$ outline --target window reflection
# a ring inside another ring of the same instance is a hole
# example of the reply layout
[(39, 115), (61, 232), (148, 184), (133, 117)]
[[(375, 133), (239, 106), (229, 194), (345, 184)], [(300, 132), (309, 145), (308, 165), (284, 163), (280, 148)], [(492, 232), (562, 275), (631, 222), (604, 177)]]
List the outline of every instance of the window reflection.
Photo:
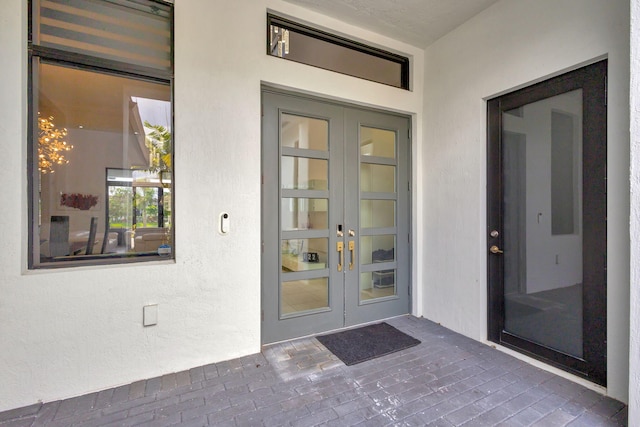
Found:
[(285, 147), (314, 150), (324, 151), (328, 150), (328, 134), (329, 128), (327, 120), (316, 119), (288, 114), (282, 114), (281, 121), (281, 145)]
[(328, 278), (322, 278), (282, 282), (281, 287), (281, 299), (280, 303), (281, 311), (281, 315), (294, 314), (292, 313), (303, 312), (325, 308), (329, 307), (329, 293)]
[(396, 140), (396, 135), (394, 131), (380, 129), (361, 126), (360, 129), (360, 148), (362, 156), (371, 156), (389, 158), (395, 158)]
[(285, 231), (302, 230), (317, 229), (328, 229), (328, 218), (327, 220), (328, 199), (290, 198), (282, 198), (281, 212), (282, 230)]
[[(40, 245), (36, 252), (43, 263), (79, 259), (87, 255), (106, 257), (158, 254), (161, 246), (171, 247), (171, 233), (172, 143), (170, 86), (45, 63), (38, 65), (37, 110), (40, 117), (51, 118), (55, 129), (65, 129), (64, 139), (71, 149), (64, 152), (64, 161), (52, 163), (51, 167), (39, 172), (39, 199)], [(42, 148), (43, 142), (38, 141), (38, 156), (44, 152)]]
[(390, 166), (365, 163), (361, 163), (360, 168), (360, 190), (363, 192), (382, 192), (395, 193), (395, 175), (396, 173), (395, 166)]
[(314, 238), (310, 239), (291, 239), (282, 241), (281, 250), (282, 272), (292, 272), (314, 270), (322, 269), (326, 268), (328, 260), (328, 239), (324, 238)]
[(389, 200), (377, 200), (361, 199), (360, 206), (361, 227), (365, 228), (388, 227), (395, 227), (395, 201)]
[(323, 160), (298, 157), (283, 156), (281, 167), (281, 181), (283, 189), (325, 190), (327, 189), (328, 179), (328, 160)]
[(383, 262), (391, 262), (395, 261), (395, 235), (381, 235), (377, 236), (362, 236), (360, 239), (360, 252), (361, 264), (367, 264)]
[(361, 273), (360, 276), (360, 301), (364, 301), (393, 296), (396, 296), (395, 275), (395, 270), (391, 269)]

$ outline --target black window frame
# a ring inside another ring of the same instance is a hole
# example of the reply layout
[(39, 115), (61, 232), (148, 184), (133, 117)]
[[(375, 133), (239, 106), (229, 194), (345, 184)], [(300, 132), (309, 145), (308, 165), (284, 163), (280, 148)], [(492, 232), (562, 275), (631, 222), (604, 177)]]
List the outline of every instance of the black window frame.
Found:
[[(400, 86), (397, 86), (377, 81), (374, 82), (381, 84), (406, 90), (410, 90), (410, 62), (409, 58), (383, 49), (378, 48), (340, 36), (315, 28), (300, 23), (272, 13), (267, 13), (266, 38), (266, 53), (272, 57), (270, 41), (270, 32), (271, 26), (275, 26), (286, 29), (332, 44), (399, 64), (401, 67)], [(320, 67), (304, 63), (307, 65), (316, 67), (370, 81), (375, 81), (366, 78), (345, 73), (328, 68)], [(281, 59), (289, 59), (285, 57)]]
[[(129, 253), (103, 258), (97, 255), (87, 255), (79, 259), (42, 263), (37, 262), (34, 258), (34, 247), (39, 236), (38, 229), (39, 225), (36, 220), (36, 210), (40, 201), (35, 186), (39, 183), (38, 176), (39, 171), (34, 162), (37, 157), (37, 145), (34, 138), (34, 132), (37, 127), (37, 107), (34, 103), (34, 66), (41, 62), (48, 64), (149, 82), (163, 84), (169, 86), (171, 99), (172, 150), (171, 157), (174, 166), (175, 141), (174, 110), (174, 50), (175, 44), (174, 33), (174, 2), (170, 0), (147, 0), (169, 8), (170, 40), (170, 59), (171, 65), (168, 71), (63, 50), (47, 46), (41, 46), (33, 42), (34, 27), (34, 9), (38, 4), (37, 0), (28, 0), (27, 51), (27, 70), (28, 74), (27, 85), (27, 150), (28, 232), (28, 253), (27, 264), (28, 270), (66, 268), (93, 265), (103, 265), (132, 263), (155, 260), (175, 260), (175, 248), (173, 248), (170, 256), (163, 255), (139, 254), (133, 256)], [(175, 169), (172, 165), (171, 170), (172, 189), (171, 194), (171, 205), (175, 206), (174, 196)], [(172, 209), (171, 239), (175, 243), (175, 217)], [(104, 219), (108, 227), (108, 218)]]

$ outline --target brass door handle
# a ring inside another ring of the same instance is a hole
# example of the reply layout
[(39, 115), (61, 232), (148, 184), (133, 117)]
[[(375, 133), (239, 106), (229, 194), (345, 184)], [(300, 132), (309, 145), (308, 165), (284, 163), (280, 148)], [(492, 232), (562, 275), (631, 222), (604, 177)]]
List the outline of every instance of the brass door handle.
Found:
[(354, 262), (354, 257), (355, 241), (349, 241), (348, 244), (348, 248), (350, 252), (350, 259), (349, 270), (353, 270)]
[(339, 262), (337, 267), (337, 271), (340, 272), (343, 270), (344, 258), (344, 242), (340, 241), (338, 241), (336, 246), (339, 254)]
[(494, 254), (501, 254), (505, 253), (496, 245), (494, 245), (489, 248), (489, 251)]

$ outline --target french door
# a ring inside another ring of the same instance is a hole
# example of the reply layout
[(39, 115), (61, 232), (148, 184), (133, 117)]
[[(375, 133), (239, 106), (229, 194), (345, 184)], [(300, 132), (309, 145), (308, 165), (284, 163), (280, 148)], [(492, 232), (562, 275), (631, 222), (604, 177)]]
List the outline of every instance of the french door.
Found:
[(489, 339), (554, 365), (602, 385), (606, 383), (606, 60), (488, 101), (488, 205), (487, 242), (489, 297)]
[(269, 343), (359, 324), (409, 312), (409, 223), (409, 117), (346, 106), (264, 89), (263, 93), (262, 168), (262, 343)]

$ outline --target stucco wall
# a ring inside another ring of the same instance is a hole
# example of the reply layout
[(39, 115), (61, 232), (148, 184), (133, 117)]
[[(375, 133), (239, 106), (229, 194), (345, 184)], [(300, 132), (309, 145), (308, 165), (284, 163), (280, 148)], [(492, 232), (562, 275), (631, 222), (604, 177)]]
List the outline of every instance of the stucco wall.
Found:
[(629, 278), (629, 135), (628, 107), (629, 73), (629, 2), (621, 0), (550, 0), (520, 1), (502, 0), (428, 47), (425, 54), (425, 143), (422, 161), (424, 196), (424, 276), (425, 288), (423, 299), (424, 316), (478, 340), (485, 340), (487, 327), (486, 292), (487, 286), (486, 253), (486, 99), (604, 57), (609, 59), (608, 116), (608, 235), (607, 248), (608, 270), (608, 393), (617, 399), (626, 400), (628, 388)]
[[(191, 0), (175, 2), (175, 198), (176, 261), (44, 271), (27, 271), (26, 92), (26, 0), (3, 0), (0, 18), (0, 54), (4, 61), (0, 85), (0, 135), (4, 155), (0, 178), (4, 184), (0, 215), (3, 237), (0, 264), (0, 410), (68, 397), (260, 351), (260, 112), (260, 84), (265, 83), (414, 115), (413, 141), (422, 140), (423, 51), (274, 0), (230, 1)], [(267, 56), (265, 52), (266, 8), (413, 56), (413, 91), (405, 91)], [(159, 325), (142, 328), (142, 306), (149, 303), (159, 304)], [(223, 237), (216, 232), (218, 216), (223, 210), (230, 214), (230, 232)], [(421, 288), (414, 289), (414, 312), (420, 314)], [(414, 262), (413, 282), (419, 282), (421, 273)], [(420, 156), (420, 144), (413, 144), (414, 160)], [(414, 187), (414, 209), (422, 203)], [(414, 254), (421, 253), (414, 242)]]
[(640, 239), (637, 238), (640, 234), (640, 0), (631, 0), (631, 7), (631, 82), (630, 87), (631, 145), (631, 197), (630, 224), (631, 228), (630, 235), (636, 237), (631, 240), (631, 278), (630, 283), (631, 287), (630, 306), (631, 317), (630, 326), (630, 366), (629, 378), (630, 382), (629, 397), (629, 413), (628, 426), (640, 425)]

